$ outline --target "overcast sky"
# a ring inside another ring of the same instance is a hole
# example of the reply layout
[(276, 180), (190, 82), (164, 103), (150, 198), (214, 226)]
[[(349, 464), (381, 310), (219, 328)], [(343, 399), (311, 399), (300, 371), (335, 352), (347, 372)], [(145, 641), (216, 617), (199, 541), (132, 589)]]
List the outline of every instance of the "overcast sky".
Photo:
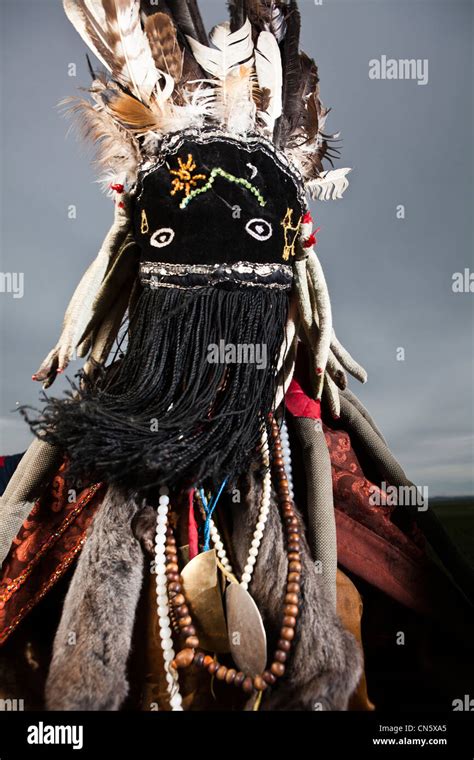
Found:
[[(472, 229), (473, 199), (472, 96), (472, 3), (455, 0), (382, 0), (373, 1), (301, 0), (303, 48), (319, 63), (322, 99), (333, 108), (328, 124), (330, 131), (342, 130), (343, 153), (339, 166), (353, 166), (350, 186), (342, 201), (314, 204), (313, 213), (319, 225), (319, 254), (329, 283), (337, 335), (368, 370), (370, 382), (364, 387), (351, 386), (371, 411), (409, 476), (420, 486), (428, 486), (431, 494), (473, 494), (473, 294), (452, 292), (452, 273), (474, 270)], [(24, 298), (0, 292), (0, 455), (24, 450), (31, 436), (18, 414), (12, 414), (16, 402), (37, 404), (39, 387), (29, 378), (57, 339), (65, 307), (82, 273), (94, 257), (109, 226), (113, 211), (111, 201), (102, 195), (83, 147), (67, 132), (68, 126), (55, 109), (57, 102), (89, 84), (84, 45), (64, 15), (61, 0), (1, 0), (1, 273), (24, 273)], [(370, 79), (370, 60), (418, 59), (421, 84), (415, 79)], [(205, 0), (201, 3), (208, 26), (226, 18), (224, 0)], [(77, 64), (77, 77), (67, 76), (69, 63)], [(68, 219), (68, 205), (77, 207), (77, 219)], [(405, 219), (396, 218), (398, 205), (404, 205)], [(404, 348), (405, 361), (396, 361), (398, 348)], [(64, 386), (63, 380), (51, 389), (58, 393)]]

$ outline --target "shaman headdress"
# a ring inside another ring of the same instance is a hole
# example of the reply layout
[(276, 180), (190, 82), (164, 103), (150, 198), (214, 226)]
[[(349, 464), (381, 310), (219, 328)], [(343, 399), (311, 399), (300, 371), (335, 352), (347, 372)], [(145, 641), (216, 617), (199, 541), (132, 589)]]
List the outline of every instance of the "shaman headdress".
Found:
[[(69, 308), (62, 337), (36, 376), (50, 384), (56, 370), (63, 370), (74, 347), (90, 355), (82, 385), (67, 402), (51, 399), (39, 426), (49, 440), (67, 450), (73, 471), (93, 472), (111, 482), (144, 487), (160, 482), (231, 479), (245, 468), (261, 442), (262, 428), (281, 401), (293, 373), (297, 342), (302, 338), (310, 347), (315, 398), (325, 393), (334, 416), (339, 415), (338, 387), (346, 387), (345, 369), (364, 382), (366, 374), (337, 341), (332, 329), (331, 310), (324, 276), (318, 259), (306, 197), (339, 198), (347, 185), (347, 169), (324, 171), (322, 161), (338, 154), (324, 130), (327, 110), (320, 104), (317, 65), (299, 49), (300, 16), (294, 0), (231, 0), (230, 21), (213, 28), (208, 40), (195, 0), (160, 0), (157, 4), (135, 0), (63, 0), (67, 15), (107, 72), (95, 75), (90, 91), (92, 101), (73, 101), (71, 108), (80, 117), (83, 130), (98, 146), (98, 160), (117, 199), (115, 223), (97, 260), (87, 272)], [(107, 357), (128, 307), (129, 326), (119, 360), (97, 373)], [(262, 347), (264, 363), (235, 358), (242, 348)], [(221, 356), (214, 362), (211, 349)]]

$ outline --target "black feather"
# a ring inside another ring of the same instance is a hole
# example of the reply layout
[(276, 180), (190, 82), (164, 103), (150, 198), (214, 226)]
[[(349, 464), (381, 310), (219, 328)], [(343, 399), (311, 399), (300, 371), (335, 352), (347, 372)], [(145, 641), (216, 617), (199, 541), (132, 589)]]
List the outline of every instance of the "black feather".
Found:
[(166, 0), (166, 4), (171, 12), (175, 24), (182, 33), (189, 36), (205, 45), (209, 45), (208, 38), (196, 0)]
[(228, 0), (228, 8), (229, 12), (230, 28), (231, 32), (237, 31), (239, 29), (243, 26), (246, 17), (245, 0)]
[(292, 0), (289, 4), (285, 19), (286, 23), (286, 32), (284, 40), (281, 46), (283, 73), (282, 104), (282, 115), (276, 125), (274, 137), (277, 146), (284, 145), (300, 120), (302, 104), (302, 67), (299, 48), (301, 21), (300, 15), (296, 1)]

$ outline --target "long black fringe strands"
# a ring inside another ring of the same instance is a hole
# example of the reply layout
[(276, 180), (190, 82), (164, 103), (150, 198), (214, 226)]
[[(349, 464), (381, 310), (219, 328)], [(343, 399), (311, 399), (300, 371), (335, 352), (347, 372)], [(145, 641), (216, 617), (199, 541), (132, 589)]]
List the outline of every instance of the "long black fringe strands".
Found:
[[(123, 357), (110, 365), (94, 383), (82, 375), (81, 382), (61, 399), (45, 397), (46, 405), (39, 419), (28, 420), (35, 434), (62, 449), (69, 459), (68, 477), (91, 483), (91, 478), (139, 490), (165, 483), (171, 486), (222, 482), (226, 476), (231, 484), (255, 457), (260, 444), (262, 423), (273, 409), (276, 387), (276, 369), (287, 317), (288, 295), (285, 291), (262, 287), (242, 287), (232, 290), (213, 287), (195, 291), (166, 288), (143, 290), (127, 331), (128, 346)], [(266, 345), (267, 367), (261, 370), (255, 363), (209, 363), (208, 348), (222, 340), (233, 345)]]

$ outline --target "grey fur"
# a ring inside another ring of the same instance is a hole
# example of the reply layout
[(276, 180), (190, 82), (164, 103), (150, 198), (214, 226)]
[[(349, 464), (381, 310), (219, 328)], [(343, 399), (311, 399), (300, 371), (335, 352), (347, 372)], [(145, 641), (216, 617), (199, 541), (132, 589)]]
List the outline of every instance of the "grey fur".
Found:
[[(302, 596), (293, 649), (288, 662), (285, 676), (279, 680), (275, 688), (264, 694), (262, 710), (346, 710), (351, 695), (357, 687), (362, 671), (362, 653), (354, 637), (344, 629), (335, 612), (313, 563), (308, 545), (304, 539), (302, 547)], [(287, 573), (287, 562), (282, 525), (277, 504), (273, 502), (268, 519), (249, 591), (257, 604), (262, 615), (269, 640), (269, 652), (273, 651), (281, 624)], [(260, 486), (250, 474), (246, 480), (245, 499), (239, 504), (232, 504), (233, 522), (232, 544), (233, 548), (233, 565), (241, 570), (246, 560), (259, 510)]]
[(94, 519), (85, 545), (82, 551), (66, 597), (59, 627), (54, 641), (53, 654), (46, 687), (46, 702), (48, 710), (119, 710), (128, 692), (126, 669), (131, 643), (136, 610), (142, 583), (143, 569), (143, 552), (131, 529), (131, 522), (138, 508), (135, 500), (123, 498), (114, 488), (109, 488), (102, 504)]

